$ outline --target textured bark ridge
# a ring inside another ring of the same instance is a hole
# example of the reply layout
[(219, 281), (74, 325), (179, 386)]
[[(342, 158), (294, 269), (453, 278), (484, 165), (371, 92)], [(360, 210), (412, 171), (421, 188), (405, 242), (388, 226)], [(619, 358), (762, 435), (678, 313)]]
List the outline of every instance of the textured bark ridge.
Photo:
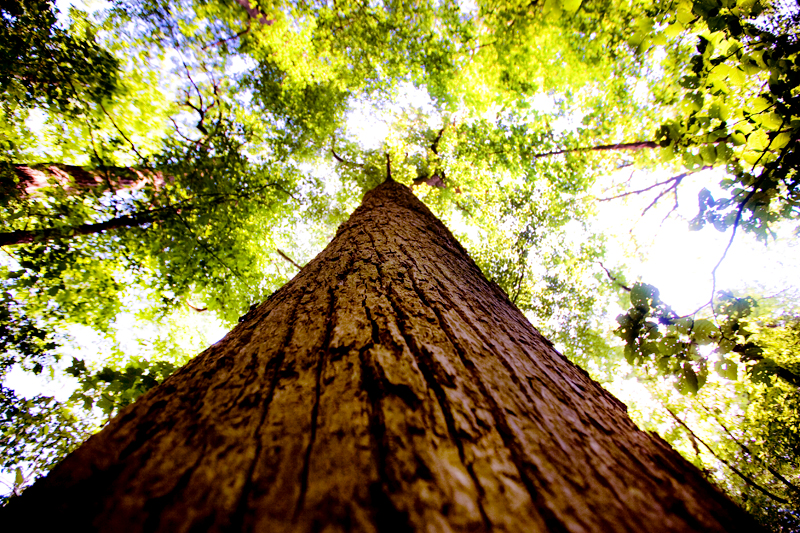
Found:
[(253, 531), (266, 532), (434, 532), (463, 531), (550, 532), (647, 531), (754, 531), (753, 521), (660, 439), (635, 428), (623, 405), (552, 348), (496, 285), (490, 284), (448, 231), (407, 188), (389, 180), (371, 192), (325, 250), (284, 287), (246, 317), (233, 331), (122, 413), (0, 514), (4, 528), (15, 520), (31, 531), (44, 524), (59, 530), (125, 532)]

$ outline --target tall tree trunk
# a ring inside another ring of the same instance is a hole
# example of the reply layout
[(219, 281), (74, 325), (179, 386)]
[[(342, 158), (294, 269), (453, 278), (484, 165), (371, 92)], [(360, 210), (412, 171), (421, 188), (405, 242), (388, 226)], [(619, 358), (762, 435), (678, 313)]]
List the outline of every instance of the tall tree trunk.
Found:
[(751, 519), (657, 436), (638, 430), (626, 414), (626, 407), (551, 347), (497, 286), (487, 281), (450, 232), (403, 186), (389, 180), (369, 193), (332, 242), (290, 282), (248, 315), (224, 338), (122, 412), (101, 431), (0, 513), (0, 523), (10, 531), (55, 529), (116, 532), (261, 531), (268, 532), (345, 531), (374, 532), (461, 531), (555, 532), (640, 531), (757, 531)]

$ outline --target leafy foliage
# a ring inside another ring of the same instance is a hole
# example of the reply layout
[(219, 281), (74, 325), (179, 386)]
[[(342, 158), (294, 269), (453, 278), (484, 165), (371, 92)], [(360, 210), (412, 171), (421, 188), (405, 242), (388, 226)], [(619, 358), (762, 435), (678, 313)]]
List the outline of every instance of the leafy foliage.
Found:
[(71, 11), (72, 27), (68, 29), (59, 26), (57, 17), (58, 11), (50, 0), (13, 0), (2, 4), (1, 13), (3, 23), (0, 27), (0, 47), (4, 60), (0, 66), (0, 87), (3, 110), (7, 118), (11, 118), (18, 106), (25, 110), (43, 106), (56, 112), (72, 115), (80, 112), (86, 101), (100, 102), (111, 97), (116, 92), (120, 66), (118, 60), (98, 42), (96, 35), (97, 29), (83, 12)]
[(131, 403), (142, 394), (162, 381), (176, 369), (175, 365), (166, 361), (158, 361), (152, 362), (145, 360), (135, 359), (131, 361), (122, 369), (106, 366), (96, 373), (92, 373), (88, 370), (84, 361), (74, 358), (72, 364), (65, 372), (78, 379), (81, 385), (81, 390), (74, 393), (70, 400), (82, 402), (84, 409), (88, 410), (96, 405), (106, 417), (110, 418), (112, 414), (123, 408)]
[[(16, 472), (12, 493), (3, 496), (3, 500), (16, 493), (36, 477), (45, 473), (85, 440), (96, 429), (95, 425), (77, 417), (67, 408), (51, 397), (38, 395), (28, 399), (20, 398), (9, 388), (0, 385), (0, 447), (3, 469)], [(22, 468), (33, 464), (33, 468), (24, 475)]]
[(688, 169), (724, 164), (729, 175), (720, 183), (730, 196), (715, 199), (706, 189), (699, 197), (700, 210), (693, 223), (698, 229), (708, 222), (721, 231), (740, 226), (766, 240), (777, 220), (798, 218), (797, 165), (797, 147), (800, 129), (797, 87), (800, 83), (800, 41), (794, 33), (758, 18), (764, 8), (759, 2), (691, 1), (677, 2), (677, 9), (659, 13), (652, 22), (663, 26), (652, 37), (634, 36), (640, 50), (650, 42), (655, 43), (677, 38), (686, 43), (692, 36), (696, 41), (695, 50), (678, 81), (682, 90), (676, 91), (673, 98), (679, 103), (679, 114), (659, 128), (657, 136), (667, 158), (679, 156)]
[(751, 380), (757, 383), (767, 383), (773, 378), (779, 378), (795, 386), (800, 386), (800, 375), (764, 356), (764, 348), (759, 344), (745, 319), (750, 315), (757, 302), (751, 297), (737, 298), (730, 293), (721, 293), (716, 302), (713, 319), (679, 316), (659, 298), (658, 290), (651, 285), (636, 283), (630, 290), (631, 309), (617, 317), (618, 327), (614, 333), (625, 341), (625, 357), (630, 364), (640, 364), (674, 378), (677, 389), (685, 393), (696, 393), (706, 382), (712, 359), (714, 369), (720, 376), (729, 380), (737, 380), (739, 363), (743, 363)]
[[(675, 390), (651, 376), (644, 378), (655, 397), (656, 406), (632, 405), (631, 411), (640, 425), (665, 435), (685, 456), (715, 479), (746, 509), (774, 531), (796, 531), (800, 525), (800, 479), (798, 475), (798, 403), (798, 387), (772, 375), (765, 380), (753, 381), (754, 373), (741, 372), (737, 381), (717, 377), (711, 373), (705, 386), (694, 395), (675, 394)], [(774, 323), (762, 313), (752, 313), (751, 328), (755, 331), (749, 339), (763, 349), (764, 356), (787, 368), (796, 368), (798, 360), (797, 343), (797, 316), (789, 316)]]

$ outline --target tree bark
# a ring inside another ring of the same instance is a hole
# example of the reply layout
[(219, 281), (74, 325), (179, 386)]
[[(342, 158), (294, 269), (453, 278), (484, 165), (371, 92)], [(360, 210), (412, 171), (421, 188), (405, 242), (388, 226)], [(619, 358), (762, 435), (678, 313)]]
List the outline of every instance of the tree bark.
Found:
[(389, 180), (369, 193), (331, 243), (290, 282), (249, 314), (225, 337), (125, 410), (44, 478), (0, 511), (0, 522), (12, 532), (15, 524), (28, 530), (123, 531), (409, 532), (486, 531), (527, 532), (758, 531), (752, 520), (659, 437), (636, 429), (621, 403), (560, 354), (535, 330), (497, 285), (489, 283), (448, 230), (403, 186)]
[(25, 195), (29, 195), (44, 187), (53, 186), (59, 186), (69, 191), (94, 188), (104, 186), (111, 190), (124, 189), (136, 190), (150, 183), (158, 187), (165, 181), (161, 173), (136, 169), (131, 167), (109, 167), (93, 169), (88, 169), (78, 166), (58, 164), (41, 164), (39, 165), (12, 165), (11, 167), (18, 180), (18, 189)]

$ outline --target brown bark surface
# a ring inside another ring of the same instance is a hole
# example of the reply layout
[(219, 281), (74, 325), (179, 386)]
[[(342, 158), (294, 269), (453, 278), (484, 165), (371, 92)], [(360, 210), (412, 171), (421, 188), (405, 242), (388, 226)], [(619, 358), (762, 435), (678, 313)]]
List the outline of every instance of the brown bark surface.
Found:
[(92, 169), (88, 169), (78, 166), (59, 164), (41, 164), (32, 166), (22, 165), (14, 165), (13, 169), (19, 181), (18, 188), (26, 194), (29, 195), (44, 187), (59, 186), (68, 191), (75, 189), (85, 189), (104, 186), (110, 190), (125, 189), (135, 190), (143, 187), (149, 183), (157, 187), (165, 181), (160, 173), (128, 167), (111, 167)]
[(78, 531), (138, 532), (143, 531), (388, 532), (505, 531), (509, 532), (688, 531), (754, 531), (752, 520), (658, 437), (638, 430), (617, 400), (551, 347), (497, 286), (489, 283), (449, 232), (407, 188), (390, 180), (372, 191), (326, 249), (285, 286), (250, 314), (228, 335), (125, 410), (104, 429), (0, 513), (0, 523)]

